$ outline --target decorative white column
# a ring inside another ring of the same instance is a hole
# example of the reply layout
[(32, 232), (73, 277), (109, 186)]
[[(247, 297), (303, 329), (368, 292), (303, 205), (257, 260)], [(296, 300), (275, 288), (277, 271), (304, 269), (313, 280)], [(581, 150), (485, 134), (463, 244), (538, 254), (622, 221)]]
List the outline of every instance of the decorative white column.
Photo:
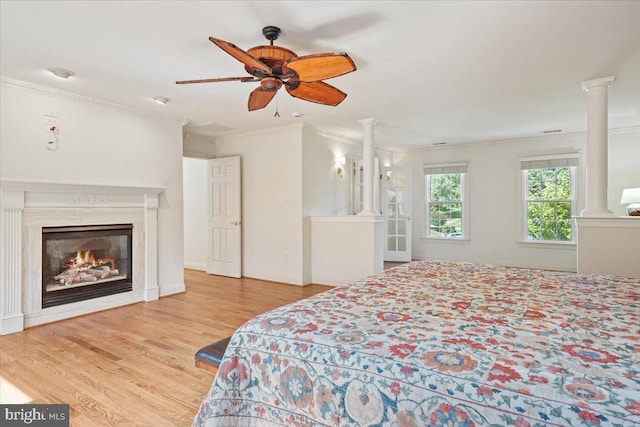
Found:
[(22, 214), (24, 207), (24, 191), (8, 191), (0, 190), (0, 286), (0, 334), (4, 335), (22, 331), (24, 327), (24, 316), (22, 312)]
[(588, 94), (586, 167), (586, 208), (581, 212), (581, 216), (609, 216), (613, 214), (608, 208), (607, 193), (608, 185), (608, 88), (613, 82), (616, 76), (610, 76), (602, 78), (584, 81), (581, 86)]
[(363, 210), (357, 214), (359, 215), (366, 216), (375, 216), (376, 214), (373, 204), (374, 194), (374, 177), (375, 173), (374, 168), (374, 126), (379, 122), (372, 118), (367, 118), (358, 121), (362, 124), (364, 130), (363, 137)]
[(145, 257), (145, 288), (144, 295), (145, 301), (152, 301), (159, 299), (159, 293), (157, 269), (158, 265), (157, 246), (157, 213), (159, 205), (159, 198), (158, 194), (145, 194), (144, 198), (145, 208), (145, 246), (146, 250)]

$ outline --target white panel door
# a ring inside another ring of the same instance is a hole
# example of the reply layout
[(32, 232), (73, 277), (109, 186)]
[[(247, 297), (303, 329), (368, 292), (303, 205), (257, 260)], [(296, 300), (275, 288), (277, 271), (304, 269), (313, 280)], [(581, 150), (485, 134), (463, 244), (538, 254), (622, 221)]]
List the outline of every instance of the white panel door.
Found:
[(411, 171), (411, 167), (384, 167), (382, 175), (382, 192), (383, 212), (386, 222), (386, 239), (384, 261), (410, 261), (412, 253), (412, 242), (411, 211), (412, 213)]
[(208, 211), (209, 215), (208, 226), (208, 244), (207, 273), (241, 278), (241, 178), (240, 157), (229, 157), (227, 158), (213, 159), (208, 161), (209, 170)]

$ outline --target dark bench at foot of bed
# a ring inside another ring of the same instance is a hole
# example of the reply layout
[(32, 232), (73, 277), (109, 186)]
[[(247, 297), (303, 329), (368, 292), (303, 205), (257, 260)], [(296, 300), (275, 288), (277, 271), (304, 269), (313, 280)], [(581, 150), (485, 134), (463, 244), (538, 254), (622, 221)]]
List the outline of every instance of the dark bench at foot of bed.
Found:
[(227, 337), (204, 347), (197, 351), (194, 357), (195, 361), (195, 366), (202, 369), (213, 372), (217, 372), (218, 367), (219, 367), (226, 349), (230, 341), (231, 337)]

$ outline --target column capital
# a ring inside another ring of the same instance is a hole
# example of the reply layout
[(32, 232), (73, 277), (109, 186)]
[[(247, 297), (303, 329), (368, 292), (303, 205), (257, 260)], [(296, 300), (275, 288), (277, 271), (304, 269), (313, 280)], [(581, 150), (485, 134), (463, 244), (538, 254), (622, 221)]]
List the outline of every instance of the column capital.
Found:
[(363, 126), (374, 126), (378, 124), (379, 122), (379, 121), (373, 118), (364, 118), (366, 119), (361, 119), (357, 121)]
[(590, 89), (598, 87), (607, 87), (611, 85), (615, 80), (615, 76), (611, 75), (606, 77), (582, 81), (582, 89), (588, 93)]

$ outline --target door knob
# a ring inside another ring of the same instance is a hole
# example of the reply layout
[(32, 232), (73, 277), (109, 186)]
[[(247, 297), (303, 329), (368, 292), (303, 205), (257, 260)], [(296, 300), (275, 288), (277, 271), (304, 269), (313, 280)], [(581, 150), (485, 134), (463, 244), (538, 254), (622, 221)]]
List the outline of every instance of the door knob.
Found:
[(236, 222), (231, 222), (232, 225), (236, 225), (236, 226), (241, 224), (241, 221), (234, 221)]

